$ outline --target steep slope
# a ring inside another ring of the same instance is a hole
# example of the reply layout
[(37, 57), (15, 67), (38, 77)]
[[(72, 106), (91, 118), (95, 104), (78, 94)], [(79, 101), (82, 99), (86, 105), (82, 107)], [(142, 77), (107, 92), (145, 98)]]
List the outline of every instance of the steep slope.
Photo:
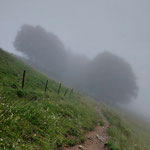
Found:
[[(93, 100), (75, 92), (71, 92), (72, 90), (62, 84), (59, 95), (58, 91), (60, 84), (47, 76), (35, 70), (28, 65), (25, 64), (12, 55), (0, 49), (0, 149), (9, 149), (20, 150), (24, 149), (35, 150), (73, 149), (78, 149), (80, 144), (88, 149), (92, 148), (104, 148), (104, 144), (108, 146), (108, 150), (149, 150), (150, 142), (150, 129), (143, 126), (144, 122), (140, 127), (134, 118), (125, 117), (124, 115), (120, 115), (120, 112), (113, 109), (99, 102)], [(24, 89), (21, 88), (22, 78), (24, 69), (26, 72)], [(96, 134), (105, 137), (104, 143), (96, 143), (100, 141), (96, 138)], [(48, 86), (46, 94), (45, 92), (45, 84), (48, 79)], [(100, 107), (105, 118), (101, 118), (100, 111)], [(104, 130), (100, 125), (104, 123)], [(92, 139), (92, 146), (90, 143), (90, 139)], [(66, 89), (67, 91), (65, 96)]]
[[(74, 92), (71, 93), (71, 89), (62, 85), (59, 95), (58, 93), (59, 83), (49, 78), (45, 75), (40, 73), (29, 66), (25, 64), (12, 55), (7, 53), (0, 49), (0, 149), (42, 149), (55, 149), (59, 147), (67, 146), (71, 146), (84, 141), (84, 134), (89, 131), (94, 129), (100, 120), (99, 114), (95, 110), (94, 108), (96, 104), (90, 100)], [(22, 75), (24, 70), (26, 70), (24, 89), (21, 88), (22, 79)], [(44, 92), (46, 80), (48, 80), (48, 89), (46, 93)], [(68, 91), (65, 97), (64, 94), (67, 89)]]

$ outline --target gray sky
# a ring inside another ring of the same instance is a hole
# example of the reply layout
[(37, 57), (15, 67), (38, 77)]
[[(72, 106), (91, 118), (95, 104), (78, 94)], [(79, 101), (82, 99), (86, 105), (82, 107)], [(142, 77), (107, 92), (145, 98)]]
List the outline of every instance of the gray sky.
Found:
[(149, 93), (150, 87), (150, 0), (0, 0), (0, 47), (11, 52), (15, 52), (14, 48), (12, 44), (17, 33), (17, 32), (22, 24), (40, 25), (48, 31), (55, 33), (64, 43), (66, 47), (77, 53), (81, 53), (85, 54), (91, 58), (100, 52), (108, 50), (126, 59), (132, 66), (138, 78), (138, 83), (140, 87), (140, 93), (138, 99), (131, 105), (135, 106), (132, 108), (135, 109), (150, 116), (150, 91)]

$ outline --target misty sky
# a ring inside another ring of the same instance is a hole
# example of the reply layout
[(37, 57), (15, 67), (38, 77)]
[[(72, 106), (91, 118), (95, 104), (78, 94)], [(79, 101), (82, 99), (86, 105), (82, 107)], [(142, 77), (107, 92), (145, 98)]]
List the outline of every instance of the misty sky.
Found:
[(132, 105), (134, 109), (138, 110), (143, 113), (147, 113), (147, 116), (150, 116), (150, 47), (150, 0), (0, 0), (0, 47), (1, 47), (10, 52), (15, 52), (14, 48), (12, 44), (17, 33), (21, 25), (25, 24), (36, 25), (40, 25), (48, 31), (52, 32), (58, 36), (64, 43), (67, 48), (77, 53), (81, 53), (86, 55), (91, 58), (92, 58), (100, 52), (103, 52), (104, 50), (108, 50), (126, 59), (132, 66), (138, 78), (138, 83), (140, 87), (140, 93), (138, 99)]

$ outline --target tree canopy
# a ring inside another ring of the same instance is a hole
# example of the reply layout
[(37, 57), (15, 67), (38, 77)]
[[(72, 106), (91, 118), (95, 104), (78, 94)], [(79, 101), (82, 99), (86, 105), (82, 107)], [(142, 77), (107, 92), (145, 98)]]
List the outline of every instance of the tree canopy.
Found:
[(86, 78), (85, 83), (86, 81), (86, 86), (87, 90), (101, 99), (107, 102), (116, 103), (125, 103), (129, 102), (132, 98), (137, 96), (137, 91), (138, 89), (136, 83), (136, 78), (134, 74), (130, 65), (126, 61), (119, 57), (109, 52), (103, 52), (95, 57), (87, 67)]
[(46, 30), (39, 26), (34, 27), (30, 25), (23, 25), (18, 33), (14, 42), (14, 46), (17, 50), (22, 52), (28, 56), (30, 64), (31, 64), (49, 75), (71, 86), (90, 94), (91, 95), (97, 97), (97, 98), (106, 102), (115, 104), (120, 103), (126, 103), (130, 101), (134, 97), (136, 97), (138, 89), (136, 83), (136, 78), (131, 67), (129, 63), (128, 63), (123, 59), (109, 52), (104, 52), (97, 55), (94, 59), (90, 61), (86, 56), (76, 55), (67, 50), (64, 45), (58, 37), (52, 33), (46, 31)]
[(30, 60), (33, 63), (39, 65), (48, 73), (50, 72), (50, 75), (57, 78), (61, 78), (62, 75), (64, 71), (66, 64), (67, 56), (66, 58), (65, 48), (63, 44), (56, 35), (52, 34), (54, 33), (47, 32), (40, 26), (32, 27), (34, 26), (28, 25), (23, 25), (18, 33), (14, 42), (14, 46), (16, 49), (17, 50), (22, 52), (27, 55)]

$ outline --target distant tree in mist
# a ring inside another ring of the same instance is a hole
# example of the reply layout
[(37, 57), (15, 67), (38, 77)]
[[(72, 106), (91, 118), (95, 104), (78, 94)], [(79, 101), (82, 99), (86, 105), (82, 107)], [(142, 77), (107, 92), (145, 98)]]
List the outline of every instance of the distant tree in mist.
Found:
[(63, 44), (59, 39), (57, 36), (52, 33), (46, 32), (42, 27), (38, 26), (34, 27), (30, 25), (24, 25), (20, 28), (22, 29), (18, 32), (14, 42), (14, 46), (18, 52), (19, 51), (20, 51), (27, 55), (29, 59), (30, 63), (31, 63), (35, 65), (40, 66), (40, 70), (42, 68), (45, 72), (58, 79), (61, 79), (63, 72), (64, 74), (67, 59), (65, 49)]
[(88, 92), (102, 100), (107, 102), (116, 104), (117, 103), (125, 103), (129, 102), (132, 98), (137, 96), (137, 91), (138, 89), (136, 83), (136, 78), (134, 74), (130, 65), (125, 61), (121, 58), (111, 53), (107, 52), (103, 52), (95, 57), (88, 66), (87, 69), (85, 77), (85, 86), (88, 91)]
[(82, 90), (82, 92), (86, 92), (95, 97), (106, 102), (115, 104), (118, 103), (126, 103), (130, 101), (134, 97), (137, 95), (137, 91), (138, 89), (136, 83), (136, 78), (134, 74), (130, 65), (125, 61), (121, 58), (115, 55), (108, 52), (105, 52), (98, 55), (91, 61), (86, 57), (81, 55), (76, 55), (65, 49), (64, 45), (57, 36), (44, 30), (42, 27), (38, 26), (34, 27), (30, 25), (23, 25), (18, 33), (14, 42), (14, 46), (17, 50), (22, 52), (28, 56), (28, 63), (29, 63), (41, 71), (77, 89)]

